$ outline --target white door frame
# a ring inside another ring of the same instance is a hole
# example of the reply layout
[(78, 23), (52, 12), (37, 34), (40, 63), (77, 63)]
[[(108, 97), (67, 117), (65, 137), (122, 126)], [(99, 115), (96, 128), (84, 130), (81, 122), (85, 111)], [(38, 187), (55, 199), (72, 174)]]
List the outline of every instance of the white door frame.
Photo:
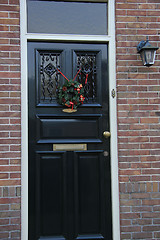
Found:
[(111, 178), (112, 200), (112, 220), (113, 236), (113, 240), (120, 240), (120, 224), (119, 201), (119, 193), (118, 170), (118, 159), (117, 136), (117, 103), (116, 96), (113, 98), (111, 93), (113, 89), (116, 91), (116, 65), (115, 56), (116, 52), (115, 39), (115, 0), (108, 0), (108, 35), (96, 36), (89, 35), (85, 35), (49, 34), (27, 34), (27, 27), (26, 0), (20, 0), (20, 13), (21, 45), (21, 127), (22, 131), (21, 148), (21, 171), (22, 175), (21, 182), (22, 189), (21, 204), (21, 240), (28, 240), (28, 86), (27, 63), (27, 41), (30, 40), (48, 40), (52, 41), (56, 40), (69, 40), (82, 41), (87, 43), (89, 41), (108, 43), (109, 49), (109, 87), (110, 121), (111, 143)]

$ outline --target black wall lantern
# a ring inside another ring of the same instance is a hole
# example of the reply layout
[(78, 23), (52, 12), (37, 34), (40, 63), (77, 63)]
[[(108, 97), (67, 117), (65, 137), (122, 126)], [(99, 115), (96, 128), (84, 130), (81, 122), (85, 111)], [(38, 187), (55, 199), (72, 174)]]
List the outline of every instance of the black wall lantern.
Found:
[(140, 53), (141, 58), (144, 65), (145, 66), (149, 67), (154, 64), (156, 51), (156, 50), (160, 49), (158, 47), (154, 47), (150, 44), (148, 38), (146, 41), (142, 41), (138, 44), (137, 49), (138, 53)]

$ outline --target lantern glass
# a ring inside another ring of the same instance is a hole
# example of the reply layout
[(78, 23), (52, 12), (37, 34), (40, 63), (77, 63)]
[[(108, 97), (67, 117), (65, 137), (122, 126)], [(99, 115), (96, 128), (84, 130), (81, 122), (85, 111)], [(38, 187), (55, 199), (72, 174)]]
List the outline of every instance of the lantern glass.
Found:
[(148, 66), (148, 67), (154, 64), (156, 51), (153, 49), (147, 49), (149, 50), (143, 49), (140, 54), (141, 54), (142, 61), (144, 65), (144, 66)]

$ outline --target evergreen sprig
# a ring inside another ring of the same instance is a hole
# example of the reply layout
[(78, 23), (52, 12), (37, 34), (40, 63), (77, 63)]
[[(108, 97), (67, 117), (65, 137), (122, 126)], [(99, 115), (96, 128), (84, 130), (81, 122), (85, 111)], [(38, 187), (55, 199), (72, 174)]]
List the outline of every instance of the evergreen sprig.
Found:
[(78, 106), (82, 104), (83, 104), (84, 98), (85, 100), (83, 93), (84, 95), (84, 90), (82, 84), (81, 85), (78, 81), (72, 80), (66, 80), (63, 86), (59, 87), (58, 92), (58, 103), (64, 106), (66, 106), (70, 108), (77, 109)]

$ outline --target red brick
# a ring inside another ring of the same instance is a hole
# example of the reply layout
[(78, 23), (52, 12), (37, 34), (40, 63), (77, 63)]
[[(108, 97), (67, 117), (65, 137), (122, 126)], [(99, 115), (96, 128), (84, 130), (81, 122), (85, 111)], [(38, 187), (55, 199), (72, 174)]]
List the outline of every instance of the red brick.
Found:
[(128, 176), (135, 175), (140, 175), (141, 174), (141, 170), (119, 170), (119, 174), (122, 176), (123, 175), (130, 175)]
[(134, 198), (137, 199), (146, 199), (150, 197), (150, 194), (149, 193), (145, 193), (139, 192), (141, 193), (132, 193), (131, 197), (134, 199)]
[(159, 199), (147, 199), (142, 201), (143, 205), (153, 206), (154, 205), (159, 205)]
[(126, 239), (124, 240), (128, 239), (131, 239), (131, 234), (127, 233), (121, 233), (121, 239)]
[(20, 165), (21, 164), (21, 160), (19, 159), (11, 159), (10, 162), (12, 165)]
[(143, 11), (142, 9), (140, 10), (127, 10), (127, 15), (130, 16), (128, 15), (133, 16), (146, 16), (146, 11)]
[(128, 177), (124, 176), (122, 177), (121, 175), (119, 178), (120, 183), (121, 182), (128, 182), (129, 181), (129, 177), (127, 176)]
[(13, 86), (15, 85), (11, 85), (7, 84), (9, 85), (1, 85), (1, 91), (15, 91), (20, 90), (20, 86), (19, 85), (17, 86), (18, 85)]
[(19, 5), (20, 1), (21, 0), (9, 0), (9, 3), (12, 5)]
[[(126, 4), (121, 3), (117, 3), (116, 6), (117, 9), (136, 9), (137, 8), (137, 4), (136, 3), (132, 4), (130, 4), (124, 3)], [(118, 2), (118, 1), (117, 0), (117, 2)]]
[(0, 219), (0, 225), (8, 225), (9, 223), (9, 219)]
[(133, 235), (133, 239), (143, 239), (148, 240), (146, 239), (152, 240), (152, 232), (146, 232), (148, 233), (144, 232), (139, 232), (141, 233), (133, 233), (132, 237)]
[(20, 239), (20, 232), (18, 231), (13, 231), (15, 232), (11, 232), (11, 235), (12, 239)]
[[(18, 112), (0, 112), (0, 117), (20, 117), (20, 113)], [(4, 108), (6, 107), (5, 105)]]
[(133, 23), (127, 23), (127, 27), (130, 28), (146, 28), (147, 26), (147, 24), (145, 23), (139, 23), (135, 22)]
[(20, 166), (1, 166), (1, 172), (6, 172), (19, 171), (21, 170)]
[(139, 162), (139, 157), (135, 156), (126, 156), (128, 157), (124, 156), (120, 157), (119, 155), (119, 162), (127, 162), (125, 161), (130, 162), (134, 162), (132, 161), (137, 162)]
[(11, 173), (10, 176), (11, 179), (20, 179), (21, 178), (21, 174), (19, 173)]
[(0, 159), (3, 158), (18, 158), (22, 155), (20, 153), (14, 152), (8, 152), (7, 154), (5, 153), (0, 153)]
[[(1, 11), (14, 11), (16, 12), (19, 11), (19, 6), (3, 5), (0, 4), (0, 9)], [(7, 4), (9, 3), (7, 2)], [(1, 0), (2, 1), (2, 0)], [(4, 1), (4, 0), (3, 1)]]
[(9, 231), (18, 230), (20, 229), (20, 225), (10, 225), (6, 226), (0, 226), (0, 232), (4, 231), (8, 231), (9, 229)]
[(140, 144), (140, 148), (143, 149), (151, 148), (152, 149), (159, 149), (160, 147), (160, 143), (142, 143), (144, 144)]
[(20, 218), (12, 218), (11, 220), (11, 224), (20, 224), (21, 223)]
[(8, 239), (9, 237), (9, 232), (0, 232), (0, 239)]
[(141, 204), (141, 201), (137, 199), (134, 199), (130, 200), (121, 200), (120, 202), (122, 206), (137, 206)]
[(127, 22), (125, 23), (130, 22), (136, 22), (136, 17), (134, 16), (135, 17), (131, 16), (130, 17), (126, 16), (120, 17), (116, 16), (118, 17), (116, 18), (118, 22)]
[(0, 92), (0, 97), (3, 98), (9, 97), (9, 92)]
[[(135, 212), (152, 212), (152, 207), (144, 206), (143, 207), (139, 206), (137, 207), (132, 207), (132, 211)], [(140, 219), (139, 218), (137, 222), (136, 220), (136, 224), (139, 224), (140, 223)], [(143, 221), (143, 225), (145, 223), (146, 224), (148, 223), (144, 222)], [(151, 223), (151, 221), (147, 221), (150, 222), (147, 224)], [(142, 225), (142, 222), (141, 223)]]
[(136, 218), (134, 219), (140, 218), (140, 213), (123, 213), (122, 215), (121, 213), (121, 218), (124, 219), (133, 219)]
[(9, 27), (7, 26), (1, 26), (0, 24), (0, 31), (9, 31)]
[(130, 181), (133, 182), (143, 182), (150, 181), (151, 180), (150, 176), (143, 175), (141, 176), (130, 176)]
[(142, 218), (159, 218), (159, 212), (151, 212), (149, 213), (142, 213)]
[[(0, 12), (0, 18), (8, 18), (8, 12)], [(6, 3), (8, 4), (8, 0), (3, 0), (3, 1), (6, 1)], [(1, 0), (2, 1), (2, 0)]]
[(5, 159), (0, 159), (0, 165), (9, 165), (9, 160), (7, 159), (3, 160)]
[(20, 13), (18, 12), (11, 12), (10, 11), (9, 16), (10, 19), (15, 18), (19, 19), (20, 17)]
[(9, 175), (8, 173), (0, 173), (0, 179), (8, 179)]

